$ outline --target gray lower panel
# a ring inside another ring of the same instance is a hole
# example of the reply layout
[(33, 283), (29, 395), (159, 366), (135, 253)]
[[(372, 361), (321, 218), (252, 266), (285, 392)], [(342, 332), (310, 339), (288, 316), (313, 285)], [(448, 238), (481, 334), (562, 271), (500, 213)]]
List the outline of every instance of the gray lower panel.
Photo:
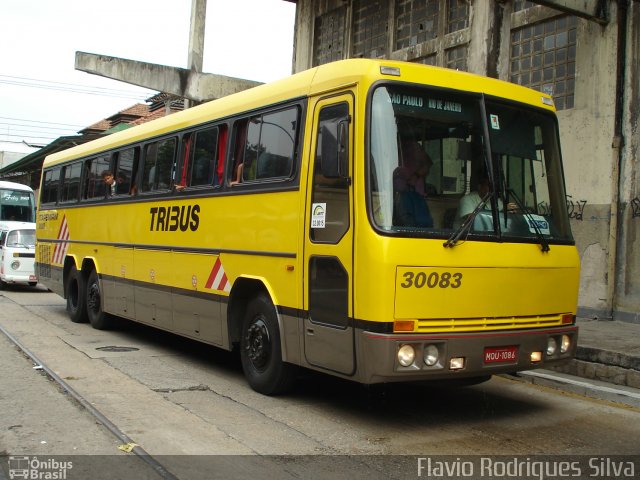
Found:
[(167, 292), (136, 285), (134, 288), (136, 320), (143, 323), (167, 330), (174, 330), (172, 310), (172, 296)]
[(178, 333), (210, 343), (218, 344), (222, 344), (222, 327), (221, 302), (213, 299), (196, 298), (178, 293), (173, 292), (171, 296), (173, 303), (173, 322), (174, 330)]

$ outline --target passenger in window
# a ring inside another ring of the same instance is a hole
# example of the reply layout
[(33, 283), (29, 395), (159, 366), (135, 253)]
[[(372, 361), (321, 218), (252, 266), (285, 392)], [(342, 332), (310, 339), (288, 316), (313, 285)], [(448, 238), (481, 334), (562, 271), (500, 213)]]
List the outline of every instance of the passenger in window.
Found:
[(394, 224), (397, 226), (429, 228), (433, 227), (433, 220), (426, 199), (426, 193), (436, 189), (426, 183), (426, 179), (433, 164), (431, 159), (417, 141), (403, 142), (401, 150), (402, 164), (393, 172), (394, 194)]
[[(487, 175), (484, 174), (479, 177), (475, 190), (468, 193), (460, 199), (456, 215), (453, 226), (456, 228), (463, 223), (466, 218), (470, 215), (490, 191), (491, 187), (490, 181)], [(510, 202), (507, 206), (508, 211), (512, 212), (517, 209), (517, 205)], [(489, 200), (484, 206), (482, 210), (491, 211), (491, 202)], [(501, 199), (497, 199), (499, 212), (503, 210), (503, 204)], [(486, 229), (491, 229), (492, 227)]]
[(115, 179), (113, 172), (109, 170), (104, 170), (101, 175), (104, 182), (107, 188), (106, 192), (107, 196), (114, 196), (117, 192), (117, 187)]
[(230, 185), (234, 185), (238, 184), (242, 182), (242, 177), (243, 173), (244, 163), (239, 163), (236, 169), (236, 174), (233, 179), (230, 183)]
[(118, 173), (116, 177), (116, 194), (131, 194), (130, 182), (126, 176), (122, 173)]
[(398, 169), (401, 174), (406, 177), (408, 184), (417, 192), (422, 195), (433, 195), (437, 193), (435, 186), (426, 182), (428, 176), (433, 165), (433, 161), (420, 144), (416, 141), (404, 141), (401, 147), (401, 165)]

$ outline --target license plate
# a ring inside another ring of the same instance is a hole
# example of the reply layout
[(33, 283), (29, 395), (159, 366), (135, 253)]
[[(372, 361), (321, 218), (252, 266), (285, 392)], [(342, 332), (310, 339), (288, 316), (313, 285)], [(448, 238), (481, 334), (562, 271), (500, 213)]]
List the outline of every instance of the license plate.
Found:
[(484, 363), (504, 363), (517, 362), (517, 358), (518, 354), (517, 350), (517, 346), (508, 346), (504, 347), (488, 347), (484, 349)]

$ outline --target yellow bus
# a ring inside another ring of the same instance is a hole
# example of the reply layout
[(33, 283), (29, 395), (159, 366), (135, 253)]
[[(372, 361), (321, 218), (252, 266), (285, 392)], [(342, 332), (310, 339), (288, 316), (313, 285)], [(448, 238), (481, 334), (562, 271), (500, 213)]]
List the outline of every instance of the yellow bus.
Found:
[(109, 328), (119, 316), (230, 350), (237, 347), (248, 383), (258, 392), (275, 395), (290, 387), (300, 366), (366, 384), (451, 379), (478, 382), (496, 374), (553, 365), (570, 359), (575, 353), (579, 257), (570, 231), (557, 122), (550, 96), (509, 83), (452, 70), (401, 62), (355, 59), (323, 65), (282, 80), (241, 92), (51, 155), (44, 162), (37, 225), (37, 273), (41, 282), (67, 300), (67, 310), (73, 322), (89, 321), (97, 329)]

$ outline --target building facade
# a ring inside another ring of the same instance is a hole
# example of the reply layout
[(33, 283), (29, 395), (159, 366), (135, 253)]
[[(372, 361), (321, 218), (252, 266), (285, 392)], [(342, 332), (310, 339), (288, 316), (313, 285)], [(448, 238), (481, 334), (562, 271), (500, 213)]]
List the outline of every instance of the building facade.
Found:
[(558, 109), (567, 188), (567, 205), (582, 264), (579, 315), (640, 322), (640, 175), (638, 166), (640, 154), (640, 0), (574, 0), (542, 1), (508, 0), (297, 0), (293, 72), (340, 59), (357, 57), (397, 59), (458, 69), (511, 81), (552, 94)]

